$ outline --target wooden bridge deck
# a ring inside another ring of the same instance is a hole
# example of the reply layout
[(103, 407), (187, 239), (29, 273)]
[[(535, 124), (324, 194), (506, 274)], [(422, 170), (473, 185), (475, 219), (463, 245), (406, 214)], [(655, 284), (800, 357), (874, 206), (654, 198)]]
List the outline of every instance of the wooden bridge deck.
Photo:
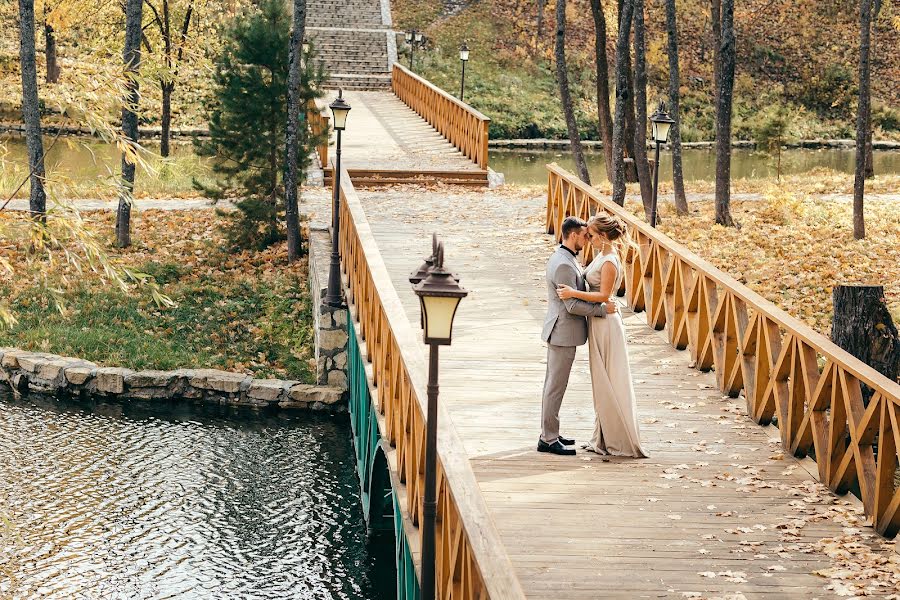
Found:
[[(478, 172), (479, 167), (459, 151), (446, 139), (390, 91), (344, 91), (344, 97), (352, 107), (347, 121), (348, 127), (342, 136), (342, 167), (350, 170), (449, 171)], [(332, 136), (328, 156), (334, 156), (336, 137)], [(329, 104), (336, 96), (336, 92), (330, 92), (323, 100)]]
[[(482, 492), (526, 596), (533, 599), (660, 598), (819, 598), (847, 596), (848, 579), (874, 560), (897, 560), (892, 546), (864, 525), (861, 505), (850, 497), (837, 497), (815, 480), (816, 464), (783, 453), (777, 428), (762, 428), (746, 417), (745, 400), (722, 397), (713, 374), (689, 369), (690, 354), (672, 349), (661, 332), (650, 330), (642, 316), (627, 315), (626, 326), (644, 444), (652, 456), (643, 460), (604, 458), (581, 451), (573, 458), (536, 453), (545, 358), (540, 332), (546, 304), (543, 264), (555, 244), (543, 231), (544, 196), (523, 200), (501, 192), (396, 189), (381, 191), (358, 191), (379, 247), (411, 323), (418, 330), (419, 309), (406, 277), (430, 250), (430, 234), (437, 230), (446, 242), (447, 261), (471, 293), (460, 305), (453, 345), (441, 354), (441, 396), (463, 441)], [(563, 432), (580, 440), (589, 439), (593, 421), (586, 349), (580, 350), (561, 414)], [(894, 578), (871, 572), (861, 583), (874, 595), (897, 593), (896, 568)], [(328, 220), (327, 200), (322, 197), (317, 220)]]

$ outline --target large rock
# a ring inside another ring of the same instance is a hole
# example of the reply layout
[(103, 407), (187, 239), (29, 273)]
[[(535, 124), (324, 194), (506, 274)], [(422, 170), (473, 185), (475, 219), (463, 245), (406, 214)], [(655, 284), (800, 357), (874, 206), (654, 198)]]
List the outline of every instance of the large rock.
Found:
[(37, 374), (38, 372), (49, 360), (47, 356), (39, 353), (22, 353), (17, 358), (19, 368), (30, 373)]
[(37, 372), (37, 377), (43, 380), (48, 381), (63, 383), (63, 372), (66, 367), (72, 365), (73, 361), (66, 359), (60, 358), (41, 364)]
[(125, 389), (125, 378), (134, 372), (129, 369), (119, 368), (99, 368), (96, 373), (95, 380), (96, 390), (100, 392), (112, 394), (122, 394)]
[(253, 379), (247, 393), (248, 397), (255, 399), (269, 401), (275, 401), (284, 396), (289, 388), (298, 382), (266, 379)]
[(305, 384), (294, 384), (290, 390), (289, 397), (293, 401), (307, 404), (317, 402), (328, 405), (333, 405), (339, 403), (343, 397), (343, 390), (333, 387), (316, 386)]
[(78, 365), (76, 366), (70, 366), (65, 368), (65, 377), (68, 382), (73, 385), (83, 385), (95, 375), (97, 369), (93, 367), (84, 365)]
[(127, 376), (125, 382), (130, 388), (164, 388), (170, 385), (176, 379), (176, 373), (170, 371), (148, 370), (133, 372)]
[(319, 346), (321, 351), (328, 352), (344, 348), (347, 343), (347, 332), (342, 329), (324, 329), (319, 331)]
[(328, 373), (327, 380), (327, 385), (343, 389), (347, 389), (347, 378), (344, 372), (335, 370)]
[(3, 357), (0, 363), (3, 367), (13, 369), (19, 368), (19, 357), (31, 354), (21, 350), (13, 349), (3, 353)]
[(228, 393), (239, 393), (245, 380), (250, 380), (248, 376), (241, 374), (211, 369), (198, 369), (191, 371), (188, 380), (189, 385), (196, 388)]

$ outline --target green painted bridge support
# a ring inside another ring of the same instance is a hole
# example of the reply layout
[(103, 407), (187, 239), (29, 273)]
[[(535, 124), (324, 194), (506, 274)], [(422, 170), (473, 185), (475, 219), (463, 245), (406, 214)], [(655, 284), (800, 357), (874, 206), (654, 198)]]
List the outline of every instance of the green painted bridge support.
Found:
[(346, 321), (348, 325), (348, 362), (349, 404), (357, 471), (360, 484), (360, 496), (369, 534), (388, 532), (393, 533), (396, 545), (396, 555), (398, 600), (420, 600), (420, 588), (403, 523), (402, 512), (393, 489), (383, 445), (387, 443), (381, 439), (376, 410), (373, 403), (365, 367), (366, 361), (359, 348), (355, 327), (352, 317), (348, 313)]

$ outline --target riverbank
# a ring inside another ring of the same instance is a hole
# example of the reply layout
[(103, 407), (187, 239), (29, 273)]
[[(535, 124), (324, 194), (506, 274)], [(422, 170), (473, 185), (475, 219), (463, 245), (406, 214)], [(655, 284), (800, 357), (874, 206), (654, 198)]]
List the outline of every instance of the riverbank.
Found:
[[(183, 368), (215, 368), (259, 379), (276, 378), (313, 384), (315, 371), (311, 309), (305, 260), (289, 266), (283, 242), (261, 252), (226, 253), (218, 212), (209, 208), (194, 210), (139, 210), (132, 216), (134, 247), (124, 250), (112, 247), (115, 211), (94, 211), (82, 213), (87, 229), (97, 235), (103, 249), (112, 260), (153, 277), (176, 306), (160, 309), (149, 296), (103, 286), (98, 275), (88, 270), (79, 273), (59, 256), (55, 266), (29, 265), (28, 248), (14, 243), (0, 247), (0, 257), (18, 265), (15, 281), (7, 274), (0, 275), (0, 292), (20, 322), (11, 329), (0, 329), (0, 346), (80, 358), (100, 365), (131, 369), (168, 371)], [(59, 294), (65, 312), (58, 311), (50, 299), (49, 287)]]
[[(566, 138), (555, 139), (543, 138), (518, 138), (514, 139), (489, 139), (489, 148), (520, 149), (569, 149), (572, 143)], [(840, 139), (813, 139), (789, 140), (782, 144), (783, 148), (820, 149), (838, 148), (843, 149), (855, 149), (855, 139), (838, 138)], [(82, 127), (55, 125), (51, 123), (42, 123), (43, 134), (48, 136), (59, 135), (100, 139), (92, 130)], [(208, 137), (209, 131), (205, 128), (176, 128), (171, 130), (171, 136), (176, 141), (188, 141), (196, 137)], [(0, 122), (0, 134), (6, 133), (24, 137), (24, 125), (17, 123)], [(873, 150), (900, 150), (900, 141), (884, 139), (873, 140)], [(161, 127), (141, 127), (138, 134), (141, 139), (155, 139), (161, 136)], [(683, 148), (715, 148), (715, 140), (682, 142)], [(731, 148), (755, 149), (757, 145), (755, 141), (743, 140), (732, 140)], [(602, 149), (603, 143), (599, 140), (585, 139), (580, 142), (585, 148)], [(653, 144), (648, 142), (647, 147), (652, 148)]]
[[(541, 139), (505, 139), (489, 140), (489, 148), (518, 149), (570, 149), (571, 145), (569, 139)], [(783, 148), (794, 149), (855, 149), (855, 140), (849, 139), (810, 139), (808, 140), (788, 141), (783, 144)], [(900, 150), (900, 141), (884, 140), (873, 140), (873, 150)], [(716, 141), (708, 141), (686, 142), (682, 143), (683, 148), (711, 149), (715, 148)], [(752, 141), (733, 140), (730, 147), (740, 149), (756, 149), (757, 144)], [(592, 150), (603, 149), (603, 141), (595, 140), (582, 140), (581, 145)], [(647, 147), (652, 148), (652, 144), (648, 142)]]

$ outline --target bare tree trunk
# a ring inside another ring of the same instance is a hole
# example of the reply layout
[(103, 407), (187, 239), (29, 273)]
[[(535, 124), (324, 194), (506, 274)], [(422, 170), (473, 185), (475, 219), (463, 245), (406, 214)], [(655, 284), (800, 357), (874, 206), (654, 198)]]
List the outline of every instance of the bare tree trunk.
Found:
[[(838, 285), (833, 288), (833, 319), (831, 338), (833, 342), (882, 374), (892, 381), (897, 381), (900, 376), (900, 336), (886, 304), (884, 296), (884, 287), (880, 285)], [(867, 402), (872, 394), (872, 389), (863, 389), (864, 398)]]
[(605, 18), (603, 11), (602, 0), (591, 0), (591, 7), (595, 30), (595, 48), (596, 82), (599, 125), (604, 153), (607, 177), (609, 181), (613, 182), (613, 170), (612, 137), (613, 131), (612, 118), (609, 100), (609, 84), (608, 61), (606, 48), (607, 38), (607, 30)]
[(873, 145), (873, 132), (871, 110), (871, 105), (867, 115), (866, 136), (865, 159), (865, 179), (873, 179), (875, 176), (874, 168)]
[[(626, 99), (625, 126), (625, 156), (630, 159), (625, 165), (626, 182), (631, 183), (639, 182), (638, 173), (634, 159), (635, 155), (634, 140), (636, 126), (635, 123), (635, 105), (633, 93), (629, 93)], [(626, 71), (626, 79), (629, 90), (633, 90), (633, 76), (630, 45), (630, 37), (626, 44), (625, 59)], [(633, 24), (633, 11), (632, 13), (632, 26)]]
[(565, 53), (566, 5), (566, 0), (557, 0), (556, 11), (556, 20), (557, 24), (555, 53), (557, 77), (562, 105), (565, 118), (572, 151), (579, 177), (584, 182), (590, 185), (590, 177), (587, 167), (583, 150), (578, 131), (574, 108), (568, 82), (568, 77)]
[(55, 34), (53, 27), (45, 21), (44, 25), (45, 45), (46, 73), (46, 83), (57, 83), (60, 75), (60, 69), (58, 65), (57, 54), (57, 46)]
[[(126, 86), (127, 94), (123, 100), (122, 121), (122, 133), (130, 142), (136, 145), (138, 140), (138, 117), (136, 113), (139, 101), (139, 85), (136, 77), (141, 58), (140, 49), (143, 0), (126, 0), (126, 26), (123, 58), (127, 80)], [(131, 209), (135, 176), (135, 164), (129, 161), (127, 155), (123, 153), (121, 162), (122, 176), (122, 188), (120, 192), (116, 223), (116, 239), (118, 247), (127, 247), (131, 245), (130, 224)]]
[(713, 41), (713, 82), (714, 106), (718, 108), (718, 102), (720, 86), (720, 79), (721, 63), (720, 54), (722, 41), (721, 22), (721, 0), (711, 0), (711, 25)]
[[(874, 167), (872, 113), (870, 105), (867, 116), (866, 133), (867, 131), (866, 148), (865, 179), (873, 179), (875, 176)], [(882, 4), (882, 0), (873, 0), (870, 28), (871, 32), (870, 45), (870, 53), (874, 54), (876, 46), (875, 33), (875, 23), (878, 18)]]
[(44, 163), (44, 153), (41, 132), (35, 50), (35, 20), (33, 0), (19, 0), (20, 59), (22, 83), (22, 108), (29, 162), (30, 180), (30, 191), (29, 208), (32, 216), (43, 218), (46, 212), (46, 193), (44, 187), (45, 168)]
[(666, 0), (666, 10), (668, 39), (669, 69), (669, 114), (675, 122), (672, 127), (670, 134), (670, 143), (673, 167), (673, 179), (676, 211), (680, 215), (686, 215), (689, 211), (684, 187), (680, 127), (680, 75), (675, 0)]
[(625, 205), (626, 179), (624, 157), (626, 130), (626, 104), (631, 91), (628, 79), (629, 65), (629, 40), (634, 8), (633, 0), (624, 0), (621, 4), (619, 28), (616, 50), (616, 96), (615, 115), (613, 123), (613, 162), (614, 166), (613, 189), (613, 201), (620, 205)]
[(872, 8), (872, 0), (860, 0), (860, 42), (859, 65), (859, 92), (857, 122), (856, 149), (853, 211), (854, 239), (865, 239), (864, 201), (865, 175), (865, 151), (870, 105), (870, 43)]
[[(300, 258), (303, 253), (303, 244), (299, 224), (298, 189), (299, 181), (298, 164), (300, 113), (302, 43), (305, 33), (306, 11), (306, 0), (293, 0), (293, 28), (290, 40), (290, 57), (288, 95), (288, 117), (286, 129), (286, 155), (284, 180), (285, 188), (286, 220), (288, 243), (288, 259), (292, 262)], [(340, 177), (337, 172), (334, 177)]]
[(646, 136), (647, 132), (647, 82), (644, 19), (644, 0), (634, 0), (633, 26), (634, 30), (635, 73), (634, 80), (634, 98), (636, 107), (635, 120), (634, 149), (634, 157), (637, 170), (645, 216), (649, 219), (652, 207), (652, 198), (653, 188), (647, 154)]
[(722, 0), (721, 9), (721, 38), (722, 44), (719, 50), (719, 75), (721, 82), (717, 95), (716, 142), (716, 194), (715, 205), (716, 223), (726, 226), (735, 226), (730, 210), (731, 127), (733, 93), (735, 69), (735, 39), (733, 21), (734, 0)]
[(161, 83), (162, 101), (161, 128), (161, 139), (160, 152), (161, 156), (166, 157), (170, 156), (171, 102), (171, 98), (174, 87), (174, 83)]
[[(638, 176), (634, 158), (635, 109), (633, 95), (629, 92), (626, 98), (625, 111), (625, 133), (624, 152), (626, 160), (625, 165), (625, 182), (632, 183), (638, 182)], [(633, 78), (630, 48), (630, 36), (626, 43), (627, 50), (625, 57), (627, 83), (629, 90), (633, 90)], [(619, 20), (624, 12), (624, 0), (617, 0)], [(623, 29), (620, 21), (619, 32)], [(633, 20), (633, 6), (632, 8), (632, 22)]]
[(546, 0), (537, 0), (537, 10), (535, 28), (535, 42), (532, 50), (532, 54), (535, 55), (540, 47), (540, 41), (543, 29), (544, 15), (546, 4)]
[[(165, 77), (159, 79), (162, 98), (161, 125), (161, 144), (160, 153), (162, 157), (170, 156), (171, 122), (171, 101), (176, 84), (176, 80), (182, 57), (189, 27), (193, 13), (194, 5), (193, 0), (188, 5), (180, 33), (180, 39), (175, 41), (172, 36), (169, 0), (163, 0), (161, 13), (150, 0), (144, 0), (153, 13), (153, 17), (158, 26), (163, 42), (163, 55), (167, 73)], [(148, 52), (152, 51), (146, 36), (142, 34), (142, 39)]]

